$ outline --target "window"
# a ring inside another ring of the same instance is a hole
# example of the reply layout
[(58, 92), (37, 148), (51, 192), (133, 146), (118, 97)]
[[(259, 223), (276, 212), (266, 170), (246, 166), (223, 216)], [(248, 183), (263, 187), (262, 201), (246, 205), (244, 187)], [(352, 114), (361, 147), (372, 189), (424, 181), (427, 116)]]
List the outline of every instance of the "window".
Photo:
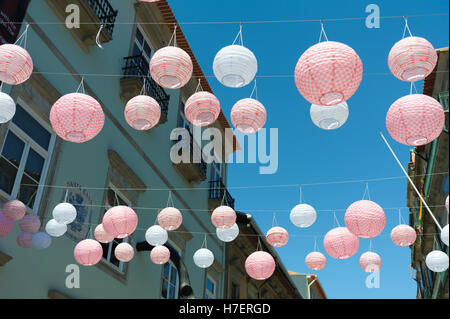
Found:
[(143, 34), (139, 27), (137, 27), (134, 41), (133, 45), (132, 54), (134, 56), (142, 55), (147, 62), (147, 64), (149, 64), (151, 57), (151, 55), (152, 51), (150, 46), (143, 35)]
[(40, 185), (44, 184), (47, 173), (55, 140), (55, 135), (50, 133), (45, 127), (23, 108), (18, 104), (16, 107), (16, 113), (9, 125), (5, 140), (2, 146), (0, 158), (0, 191), (12, 198), (16, 198), (21, 201), (30, 209), (35, 213), (38, 209), (43, 189)]
[(193, 132), (193, 128), (191, 123), (186, 119), (185, 112), (185, 103), (182, 102), (180, 108), (180, 109), (179, 128), (184, 128), (188, 130), (191, 134), (191, 136)]
[(216, 282), (211, 276), (207, 275), (206, 280), (205, 295), (205, 299), (216, 299), (217, 297), (216, 292), (217, 286)]
[(232, 281), (231, 288), (231, 299), (239, 299), (240, 297), (240, 290), (239, 292), (240, 288), (239, 285), (238, 285), (233, 282)]
[(211, 168), (211, 181), (220, 181), (222, 176), (222, 163), (216, 162), (216, 160), (215, 159), (212, 163)]
[[(179, 285), (179, 275), (178, 270), (172, 260), (168, 260), (170, 261), (164, 265), (162, 278), (161, 299), (178, 299)], [(171, 245), (167, 243), (165, 244), (178, 251), (179, 256), (181, 257), (180, 251)]]

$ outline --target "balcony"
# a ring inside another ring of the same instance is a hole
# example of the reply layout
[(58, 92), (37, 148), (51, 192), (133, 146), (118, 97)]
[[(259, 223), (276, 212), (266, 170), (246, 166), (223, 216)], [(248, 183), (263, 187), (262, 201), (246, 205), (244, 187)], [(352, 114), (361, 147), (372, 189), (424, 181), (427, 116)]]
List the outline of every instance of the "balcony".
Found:
[[(209, 196), (209, 207), (212, 209), (222, 205), (222, 199), (223, 201), (223, 205), (229, 206), (230, 207), (234, 209), (235, 203), (235, 199), (231, 196), (223, 182), (221, 178), (220, 180), (216, 181), (210, 181)], [(225, 193), (225, 198), (224, 196)]]
[(159, 104), (161, 108), (161, 118), (159, 124), (167, 123), (168, 108), (170, 97), (161, 86), (160, 86), (153, 80), (149, 74), (149, 65), (146, 59), (141, 54), (136, 56), (130, 56), (124, 58), (123, 76), (120, 81), (120, 90), (121, 88), (120, 96), (123, 103), (125, 104), (132, 98), (140, 94), (144, 83), (144, 78), (146, 79), (145, 84), (145, 89), (148, 95), (154, 98)]

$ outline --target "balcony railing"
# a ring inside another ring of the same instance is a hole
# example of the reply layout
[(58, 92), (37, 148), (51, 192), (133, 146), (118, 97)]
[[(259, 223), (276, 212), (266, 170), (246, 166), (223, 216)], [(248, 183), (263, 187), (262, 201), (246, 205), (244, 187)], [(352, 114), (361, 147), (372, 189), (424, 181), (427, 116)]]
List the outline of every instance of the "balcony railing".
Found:
[[(223, 204), (232, 208), (234, 208), (235, 202), (235, 200), (228, 191), (221, 178), (220, 180), (216, 181), (210, 181), (209, 198), (210, 199), (218, 200), (222, 201), (223, 198)], [(225, 198), (224, 196), (225, 193)]]
[(113, 8), (108, 0), (87, 0), (89, 5), (95, 13), (104, 26), (104, 27), (109, 33), (112, 37), (115, 21), (119, 11), (113, 9)]

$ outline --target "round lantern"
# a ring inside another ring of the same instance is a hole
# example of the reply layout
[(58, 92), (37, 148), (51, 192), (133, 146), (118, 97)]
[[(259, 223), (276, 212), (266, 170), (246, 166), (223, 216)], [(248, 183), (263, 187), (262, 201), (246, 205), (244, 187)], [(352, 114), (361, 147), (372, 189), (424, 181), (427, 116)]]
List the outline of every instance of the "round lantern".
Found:
[(437, 250), (430, 252), (426, 257), (426, 264), (429, 269), (434, 272), (443, 272), (447, 270), (449, 265), (449, 258), (447, 254), (441, 251)]
[(183, 218), (181, 212), (177, 209), (173, 207), (167, 207), (160, 212), (157, 217), (159, 225), (164, 229), (168, 231), (176, 230), (177, 229), (181, 226)]
[(239, 234), (239, 228), (237, 224), (235, 223), (232, 227), (225, 229), (221, 228), (217, 228), (216, 230), (216, 234), (219, 239), (224, 242), (231, 242), (236, 239)]
[(64, 235), (67, 231), (67, 225), (58, 223), (55, 219), (52, 219), (47, 222), (45, 229), (48, 234), (53, 237), (59, 237)]
[(94, 232), (94, 236), (97, 241), (101, 243), (110, 243), (114, 238), (115, 237), (107, 233), (104, 229), (102, 224), (98, 224), (100, 225), (97, 225)]
[(124, 262), (128, 262), (131, 261), (134, 255), (134, 250), (132, 246), (130, 244), (126, 243), (120, 243), (120, 244), (116, 246), (114, 253), (116, 258), (120, 261)]
[(138, 218), (134, 210), (129, 207), (120, 205), (113, 207), (107, 211), (103, 217), (102, 224), (105, 231), (116, 238), (124, 238), (128, 236), (134, 232), (137, 226), (138, 222)]
[(381, 268), (382, 260), (381, 262), (381, 258), (378, 254), (369, 251), (361, 255), (360, 260), (360, 265), (362, 269), (366, 272), (378, 272)]
[(28, 214), (21, 219), (19, 223), (20, 230), (23, 232), (36, 233), (39, 229), (41, 225), (41, 221), (40, 221), (39, 217), (33, 214)]
[(449, 197), (448, 195), (445, 202), (445, 206), (448, 213), (449, 213)]
[(388, 58), (388, 66), (394, 76), (403, 81), (407, 81), (412, 82), (422, 80), (433, 71), (436, 65), (438, 58), (436, 51), (430, 42), (423, 38), (411, 36), (398, 41), (391, 49)]
[(50, 111), (50, 122), (56, 134), (64, 140), (76, 143), (82, 143), (90, 140), (96, 136), (103, 128), (105, 117), (102, 109), (99, 103), (93, 98), (85, 94), (79, 93), (72, 93), (63, 96), (55, 102)]
[(210, 267), (213, 263), (214, 261), (214, 257), (213, 252), (208, 249), (204, 248), (200, 248), (202, 249), (197, 250), (194, 255), (193, 258), (194, 262), (198, 267), (202, 268), (206, 268)]
[(186, 101), (185, 106), (185, 111), (186, 119), (193, 124), (201, 127), (210, 125), (216, 121), (220, 113), (221, 109), (219, 100), (212, 94), (208, 92), (202, 91), (194, 94)]
[(219, 82), (228, 87), (235, 88), (240, 88), (250, 83), (254, 78), (258, 70), (257, 60), (254, 54), (247, 48), (241, 45), (232, 45), (222, 48), (216, 55), (213, 64), (213, 71), (215, 76)]
[(152, 262), (158, 265), (161, 265), (167, 263), (170, 259), (170, 251), (167, 247), (160, 245), (162, 246), (157, 246), (152, 249), (150, 254), (150, 258)]
[(273, 227), (267, 232), (266, 237), (267, 240), (269, 244), (275, 247), (282, 247), (286, 245), (289, 239), (289, 235), (287, 231), (284, 228), (280, 227)]
[(400, 143), (411, 146), (418, 146), (428, 144), (437, 138), (441, 134), (445, 121), (445, 114), (442, 105), (435, 99), (426, 95), (420, 94), (412, 94), (403, 97), (395, 101), (391, 106), (387, 113), (386, 120), (386, 128), (393, 139)]
[(19, 246), (23, 248), (30, 248), (33, 246), (32, 242), (33, 234), (25, 232), (21, 232), (18, 236), (16, 241)]
[(14, 101), (8, 94), (1, 92), (0, 93), (0, 125), (9, 121), (14, 117), (16, 110), (16, 106)]
[(5, 216), (1, 210), (0, 211), (0, 238), (6, 237), (7, 235), (11, 233), (14, 227), (14, 220), (11, 219)]
[(163, 245), (167, 242), (168, 238), (168, 235), (167, 231), (160, 226), (158, 225), (154, 225), (147, 229), (145, 236), (146, 240), (150, 245), (154, 246), (158, 246)]
[(25, 216), (26, 212), (26, 207), (21, 201), (17, 200), (13, 200), (6, 202), (3, 206), (3, 214), (7, 217), (15, 221), (20, 220)]
[(124, 113), (127, 123), (132, 127), (137, 130), (148, 130), (155, 126), (159, 123), (161, 115), (161, 110), (160, 106), (156, 100), (149, 96), (140, 95), (131, 99), (126, 105)]
[(413, 228), (408, 225), (403, 224), (397, 226), (391, 231), (391, 235), (390, 235), (392, 240), (397, 246), (404, 247), (412, 245), (416, 240), (417, 237), (416, 232)]
[(317, 270), (315, 271), (321, 270), (326, 266), (327, 262), (326, 258), (322, 253), (318, 252), (311, 252), (306, 256), (305, 260), (305, 264), (312, 270)]
[(37, 249), (41, 250), (45, 249), (49, 247), (51, 243), (51, 238), (47, 233), (43, 232), (39, 232), (32, 235), (32, 246)]
[(236, 220), (236, 214), (234, 210), (230, 207), (226, 206), (220, 206), (215, 209), (214, 210), (211, 216), (211, 220), (213, 225), (217, 228), (222, 228), (224, 229), (232, 227), (235, 224)]
[(331, 41), (319, 43), (309, 48), (300, 58), (295, 69), (295, 81), (298, 89), (302, 96), (312, 104), (328, 106), (341, 103), (349, 99), (357, 90), (362, 80), (363, 70), (361, 59), (353, 49), (342, 43)]
[(4, 44), (0, 46), (0, 81), (9, 84), (13, 85), (17, 85), (22, 83), (29, 79), (32, 73), (33, 69), (33, 64), (32, 59), (27, 51), (23, 48), (17, 45), (11, 44)]
[(73, 222), (76, 218), (77, 217), (77, 213), (76, 209), (72, 204), (68, 203), (59, 203), (54, 209), (52, 213), (53, 218), (59, 223), (62, 224), (69, 224)]
[(359, 239), (345, 227), (338, 227), (329, 231), (324, 238), (324, 243), (323, 241), (325, 251), (332, 257), (338, 259), (347, 259), (353, 256), (358, 251), (359, 247)]
[(231, 120), (235, 128), (239, 131), (246, 134), (252, 134), (257, 132), (264, 127), (267, 118), (267, 114), (265, 109), (263, 105), (258, 101), (254, 99), (250, 98), (246, 98), (239, 101), (234, 105), (231, 111)]
[(386, 217), (384, 211), (379, 205), (372, 201), (366, 200), (361, 200), (350, 205), (347, 209), (345, 216), (345, 223), (348, 230), (361, 238), (372, 238), (378, 236), (384, 229), (386, 222)]
[(310, 110), (310, 115), (313, 123), (318, 127), (324, 130), (333, 130), (338, 128), (342, 126), (346, 122), (348, 118), (349, 112), (348, 106), (346, 102), (343, 102), (338, 104), (330, 106), (324, 106), (312, 104)]
[(101, 245), (96, 241), (92, 239), (86, 239), (81, 241), (75, 246), (74, 251), (74, 257), (77, 262), (81, 265), (86, 266), (92, 266), (97, 264), (101, 259), (103, 255), (103, 249)]
[(274, 258), (268, 253), (263, 251), (258, 251), (253, 253), (246, 259), (245, 266), (246, 271), (248, 275), (252, 278), (256, 280), (264, 280), (269, 278), (273, 275), (276, 266)]
[(311, 206), (307, 204), (300, 204), (298, 205), (297, 205), (291, 210), (290, 215), (290, 219), (292, 223), (296, 226), (301, 228), (305, 228), (311, 226), (316, 221), (317, 215), (315, 209)]
[(190, 56), (183, 50), (177, 47), (171, 46), (167, 46), (156, 51), (150, 62), (150, 72), (153, 79), (161, 86), (168, 89), (177, 89), (186, 85), (192, 76), (193, 66)]
[(441, 241), (445, 243), (445, 245), (449, 246), (449, 226), (448, 224), (442, 229), (441, 233), (440, 238), (441, 236)]

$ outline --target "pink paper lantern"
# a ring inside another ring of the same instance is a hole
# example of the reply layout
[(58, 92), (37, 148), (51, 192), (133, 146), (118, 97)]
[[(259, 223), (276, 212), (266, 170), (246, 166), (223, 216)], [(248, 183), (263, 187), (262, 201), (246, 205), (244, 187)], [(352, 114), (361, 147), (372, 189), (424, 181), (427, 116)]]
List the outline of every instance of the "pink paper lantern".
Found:
[(170, 251), (167, 247), (160, 245), (162, 246), (157, 246), (152, 249), (150, 254), (150, 258), (152, 262), (158, 265), (161, 265), (167, 263), (170, 259)]
[(192, 60), (188, 54), (180, 48), (172, 46), (168, 46), (162, 48), (155, 52), (150, 62), (150, 72), (153, 79), (161, 86), (168, 89), (177, 89), (186, 85), (192, 76), (193, 68)]
[(230, 117), (233, 124), (236, 129), (241, 132), (247, 134), (252, 134), (258, 132), (265, 125), (267, 118), (267, 113), (263, 105), (259, 101), (249, 98), (238, 101), (232, 108)]
[(5, 216), (1, 210), (0, 211), (0, 238), (1, 238), (5, 237), (11, 233), (14, 227), (14, 220), (11, 219)]
[(317, 270), (315, 271), (321, 270), (326, 266), (327, 262), (326, 258), (322, 253), (318, 252), (311, 252), (306, 256), (305, 260), (305, 264), (312, 270)]
[(230, 207), (226, 206), (220, 206), (215, 209), (214, 210), (211, 216), (211, 220), (213, 225), (217, 228), (219, 228), (226, 229), (231, 227), (235, 224), (236, 220), (236, 214), (234, 210)]
[(383, 230), (386, 224), (386, 217), (384, 211), (379, 205), (372, 201), (366, 200), (361, 200), (356, 202), (355, 202), (348, 207), (344, 218), (347, 229), (360, 238), (372, 238), (378, 236)]
[(168, 231), (176, 230), (177, 229), (181, 226), (183, 218), (181, 212), (177, 209), (173, 207), (167, 207), (160, 212), (157, 217), (159, 225), (164, 229)]
[(105, 117), (102, 109), (99, 103), (93, 98), (85, 94), (79, 93), (72, 93), (63, 96), (55, 102), (50, 111), (50, 122), (56, 134), (64, 140), (76, 143), (82, 143), (90, 140), (96, 136), (103, 128)]
[(75, 246), (74, 251), (74, 257), (77, 262), (81, 265), (86, 266), (92, 266), (97, 264), (101, 259), (103, 254), (103, 250), (101, 244), (96, 241), (92, 239), (86, 239), (81, 241)]
[(19, 223), (20, 230), (23, 232), (26, 232), (34, 234), (38, 231), (41, 225), (41, 221), (40, 221), (39, 217), (33, 214), (28, 214), (21, 219)]
[(400, 143), (411, 146), (418, 146), (428, 144), (437, 138), (441, 134), (445, 121), (445, 114), (442, 105), (435, 99), (426, 95), (420, 94), (412, 94), (403, 97), (395, 101), (391, 106), (387, 113), (386, 120), (386, 128), (393, 139)]
[(127, 104), (124, 112), (127, 123), (132, 127), (137, 130), (148, 130), (155, 126), (159, 123), (161, 115), (161, 110), (160, 106), (156, 100), (149, 96), (140, 95), (131, 99)]
[(412, 245), (416, 240), (417, 237), (416, 232), (413, 228), (408, 225), (403, 224), (397, 226), (391, 231), (391, 235), (390, 235), (392, 240), (397, 246), (404, 247)]
[(422, 80), (434, 70), (438, 59), (437, 53), (431, 43), (424, 38), (411, 36), (398, 41), (391, 49), (388, 58), (388, 66), (394, 76), (403, 81), (408, 81), (410, 82)]
[(245, 266), (246, 271), (248, 275), (252, 278), (256, 280), (264, 280), (269, 278), (273, 275), (276, 266), (274, 258), (268, 253), (263, 251), (258, 251), (253, 253), (246, 259)]
[(32, 233), (22, 232), (18, 235), (18, 236), (16, 241), (19, 246), (23, 248), (31, 248), (32, 246), (32, 239), (33, 235)]
[(366, 252), (360, 256), (360, 265), (362, 269), (366, 272), (376, 272), (380, 270), (382, 264), (381, 257), (377, 254), (373, 252)]
[(128, 236), (134, 232), (136, 228), (138, 223), (138, 219), (136, 214), (132, 208), (125, 206), (115, 206), (108, 210), (103, 217), (103, 221), (102, 222), (104, 230), (109, 234), (115, 238), (124, 238)]
[(212, 94), (208, 92), (202, 91), (194, 94), (186, 101), (185, 106), (185, 111), (186, 119), (193, 124), (201, 127), (210, 125), (216, 121), (220, 113), (221, 109), (219, 100)]
[(23, 48), (17, 45), (11, 44), (4, 44), (0, 46), (0, 81), (9, 84), (13, 85), (17, 85), (22, 83), (29, 79), (32, 73), (33, 69), (33, 64), (32, 59), (27, 51)]
[(267, 232), (266, 237), (267, 240), (269, 244), (275, 247), (281, 247), (286, 245), (289, 239), (289, 235), (287, 231), (284, 228), (280, 227), (273, 227)]
[(7, 217), (15, 221), (20, 220), (23, 218), (26, 213), (26, 207), (21, 201), (17, 200), (13, 200), (6, 202), (3, 206), (3, 214)]
[(358, 251), (359, 247), (359, 239), (345, 227), (338, 227), (329, 231), (324, 238), (324, 243), (323, 241), (325, 251), (332, 257), (338, 259), (347, 259), (353, 256)]
[(447, 196), (445, 203), (445, 206), (448, 213), (449, 211), (449, 196)]
[(161, 0), (159, 0), (138, 0), (141, 2), (157, 2)]
[(363, 70), (363, 66), (360, 58), (352, 48), (342, 43), (331, 41), (319, 43), (309, 48), (300, 58), (295, 69), (295, 80), (298, 90), (304, 98), (312, 104), (328, 106), (341, 103), (349, 99), (357, 90), (362, 80)]
[(124, 262), (128, 262), (131, 261), (134, 256), (134, 250), (132, 246), (130, 244), (126, 243), (120, 243), (120, 244), (116, 246), (114, 253), (116, 258), (120, 261)]
[(115, 237), (107, 233), (104, 229), (102, 224), (97, 225), (94, 232), (94, 236), (97, 241), (101, 243), (110, 243), (114, 238)]

